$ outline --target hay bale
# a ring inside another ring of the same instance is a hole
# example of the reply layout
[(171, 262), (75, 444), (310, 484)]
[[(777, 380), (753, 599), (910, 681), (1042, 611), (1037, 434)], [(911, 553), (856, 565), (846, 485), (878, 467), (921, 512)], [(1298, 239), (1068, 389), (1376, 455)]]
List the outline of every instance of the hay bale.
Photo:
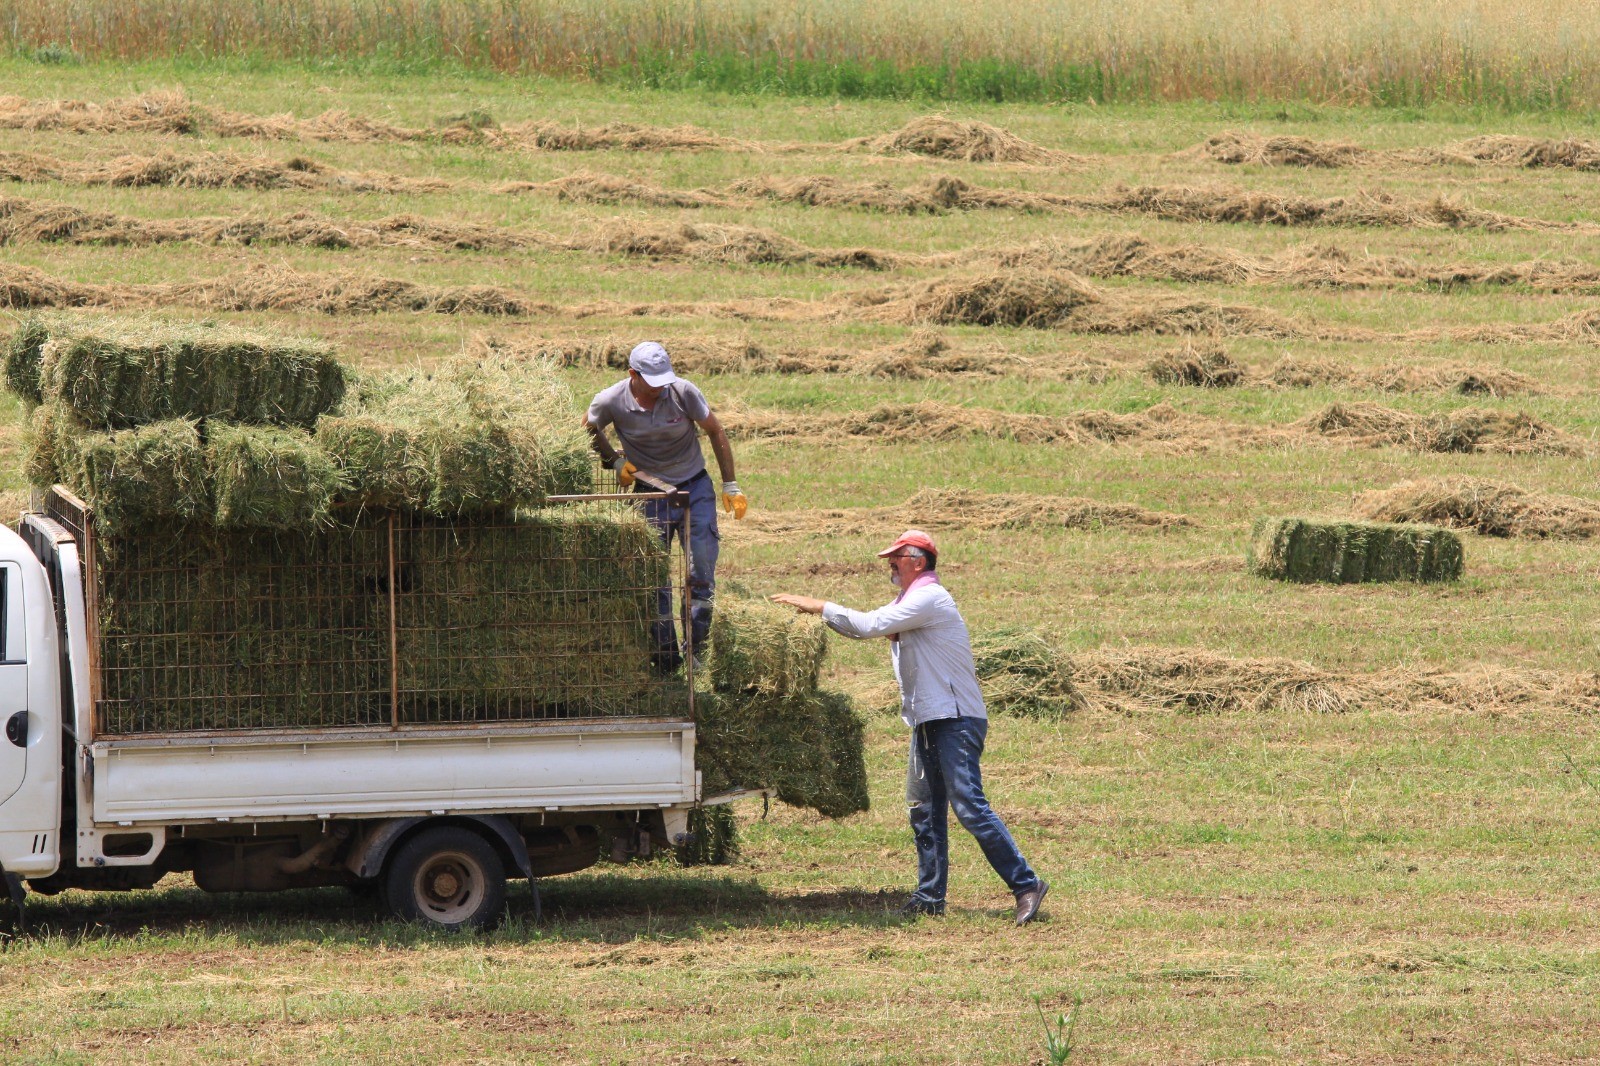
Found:
[(1433, 526), (1263, 517), (1253, 528), (1247, 554), (1247, 566), (1251, 573), (1280, 580), (1336, 583), (1412, 581), (1429, 582), (1458, 580), (1464, 566), (1461, 540), (1455, 533)]
[(735, 787), (775, 788), (781, 801), (837, 818), (869, 809), (863, 739), (864, 726), (846, 695), (824, 690), (783, 696), (766, 696), (712, 692), (697, 693), (697, 746), (708, 792)]
[(1069, 713), (1087, 707), (1087, 700), (1074, 681), (1072, 660), (1048, 641), (1036, 630), (1026, 627), (1013, 627), (992, 631), (973, 640), (972, 647), (977, 675), (987, 708), (991, 712), (1057, 720)]
[(85, 429), (58, 405), (44, 405), (35, 413), (33, 453), (28, 461), (29, 475), (52, 478), (49, 482), (35, 481), (41, 488), (59, 480), (93, 507), (99, 525), (109, 531), (120, 531), (170, 520), (206, 520), (213, 514), (207, 458), (197, 422), (190, 420), (167, 420), (131, 429), (104, 432)]
[(712, 624), (713, 653), (710, 670), (712, 685), (717, 691), (731, 694), (752, 693), (768, 696), (782, 696), (815, 692), (827, 646), (827, 629), (816, 616), (804, 615), (757, 598), (724, 595), (718, 598)]
[(684, 866), (707, 865), (727, 865), (737, 861), (740, 849), (736, 823), (731, 805), (720, 804), (712, 807), (695, 807), (690, 811), (688, 824), (689, 842), (674, 849), (677, 861)]
[(7, 388), (21, 398), (27, 404), (36, 405), (42, 402), (40, 375), (43, 348), (49, 337), (49, 328), (45, 321), (36, 317), (27, 317), (20, 323), (9, 338), (4, 355), (4, 379)]
[(242, 528), (292, 530), (313, 530), (331, 523), (331, 507), (342, 485), (338, 466), (306, 431), (264, 426), (238, 426), (212, 421), (207, 426), (207, 459), (215, 500), (215, 525), (221, 529)]
[(1164, 354), (1147, 365), (1147, 372), (1157, 383), (1164, 384), (1216, 388), (1232, 387), (1241, 383), (1245, 376), (1244, 370), (1229, 357), (1226, 351), (1219, 343), (1205, 343), (1198, 345), (1190, 341), (1177, 351)]
[(82, 322), (63, 317), (48, 321), (49, 338), (42, 348), (39, 391), (44, 399), (62, 401), (87, 423), (98, 428), (123, 428), (164, 419), (216, 417), (242, 423), (275, 423), (311, 427), (318, 416), (339, 404), (346, 389), (345, 371), (328, 346), (319, 342), (269, 335), (227, 326), (133, 320), (114, 322)]
[(1511, 485), (1470, 477), (1424, 478), (1397, 484), (1388, 489), (1364, 493), (1356, 500), (1356, 512), (1366, 519), (1388, 522), (1423, 522), (1467, 529), (1488, 536), (1564, 539), (1586, 539), (1600, 535), (1600, 503), (1577, 497), (1533, 492)]
[(379, 376), (363, 381), (339, 412), (319, 419), (316, 436), (341, 469), (347, 502), (366, 506), (412, 509), (443, 517), (495, 513), (540, 506), (547, 495), (583, 493), (592, 490), (593, 464), (586, 438), (574, 414), (574, 403), (553, 360), (492, 352), (476, 358), (464, 354), (438, 370)]

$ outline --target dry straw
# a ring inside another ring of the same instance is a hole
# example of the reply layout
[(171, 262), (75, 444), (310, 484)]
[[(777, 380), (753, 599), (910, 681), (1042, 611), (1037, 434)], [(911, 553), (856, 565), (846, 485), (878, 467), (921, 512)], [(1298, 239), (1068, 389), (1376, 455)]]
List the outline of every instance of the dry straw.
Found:
[(1216, 388), (1234, 387), (1245, 379), (1245, 370), (1232, 360), (1222, 346), (1213, 342), (1199, 344), (1189, 341), (1179, 350), (1162, 354), (1147, 365), (1147, 373), (1157, 382), (1162, 384)]
[(1011, 627), (982, 634), (972, 640), (975, 669), (987, 708), (992, 712), (1053, 720), (1058, 720), (1087, 706), (1087, 700), (1074, 680), (1072, 660), (1037, 630), (1027, 627)]
[(726, 592), (718, 599), (713, 619), (712, 639), (715, 652), (711, 661), (711, 682), (716, 691), (732, 695), (749, 694), (780, 697), (815, 692), (827, 648), (825, 627), (819, 619), (760, 599), (731, 595)]
[(1288, 581), (1345, 583), (1409, 581), (1430, 582), (1458, 580), (1464, 567), (1461, 540), (1455, 533), (1433, 526), (1263, 517), (1253, 527), (1247, 554), (1247, 568), (1259, 576)]
[(909, 153), (943, 159), (971, 162), (1023, 163), (1056, 166), (1080, 165), (1088, 161), (1071, 154), (1035, 145), (1002, 129), (983, 122), (955, 120), (942, 115), (917, 117), (899, 130), (884, 134), (845, 142), (841, 147), (850, 151), (860, 150), (881, 153)]
[(1532, 492), (1513, 485), (1473, 477), (1458, 476), (1412, 480), (1359, 496), (1354, 507), (1362, 517), (1383, 522), (1425, 522), (1465, 529), (1489, 536), (1564, 539), (1584, 539), (1600, 535), (1600, 503), (1578, 497)]
[(1365, 402), (1333, 404), (1295, 424), (1308, 432), (1374, 446), (1399, 445), (1426, 452), (1491, 452), (1517, 454), (1582, 455), (1587, 450), (1583, 442), (1522, 412), (1509, 412), (1480, 408), (1464, 408), (1437, 415), (1416, 414)]

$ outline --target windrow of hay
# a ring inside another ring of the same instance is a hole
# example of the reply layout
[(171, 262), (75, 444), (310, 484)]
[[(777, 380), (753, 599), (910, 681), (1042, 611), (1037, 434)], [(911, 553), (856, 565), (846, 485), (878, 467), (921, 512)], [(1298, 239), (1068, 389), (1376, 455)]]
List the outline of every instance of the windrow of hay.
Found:
[(300, 156), (279, 160), (225, 153), (204, 152), (187, 155), (165, 152), (150, 156), (122, 155), (103, 162), (66, 160), (34, 153), (0, 152), (0, 180), (24, 183), (50, 182), (82, 186), (264, 189), (319, 189), (348, 192), (424, 193), (449, 190), (458, 186), (445, 178), (411, 177), (381, 172), (344, 171)]
[(943, 159), (976, 162), (1026, 163), (1061, 167), (1085, 164), (1088, 160), (1060, 151), (1041, 147), (1016, 136), (1005, 130), (983, 122), (955, 120), (943, 115), (930, 115), (916, 118), (899, 129), (885, 134), (846, 141), (840, 146), (842, 150), (881, 153), (909, 153)]
[(1433, 582), (1458, 580), (1465, 560), (1459, 536), (1437, 526), (1264, 517), (1255, 522), (1247, 552), (1247, 568), (1255, 575), (1284, 581), (1346, 583), (1410, 581)]
[(989, 712), (1059, 721), (1069, 713), (1084, 709), (1088, 702), (1073, 679), (1071, 659), (1060, 651), (1057, 646), (1036, 630), (1028, 627), (1009, 627), (978, 634), (972, 641), (975, 671)]
[(1416, 164), (1427, 165), (1470, 165), (1485, 164), (1526, 168), (1557, 168), (1590, 171), (1600, 170), (1600, 143), (1575, 139), (1557, 140), (1505, 135), (1485, 135), (1437, 148), (1382, 150), (1293, 136), (1264, 136), (1227, 130), (1178, 155), (1193, 158), (1204, 158), (1227, 164), (1337, 168), (1342, 167)]
[(1463, 453), (1468, 452), (1582, 456), (1589, 452), (1584, 442), (1525, 413), (1470, 407), (1439, 414), (1417, 414), (1366, 402), (1335, 403), (1294, 424), (1306, 432), (1371, 446), (1397, 445), (1425, 452)]
[(1564, 539), (1586, 539), (1600, 535), (1600, 502), (1578, 497), (1528, 491), (1514, 485), (1472, 477), (1458, 476), (1412, 480), (1361, 494), (1355, 501), (1356, 514), (1375, 521), (1431, 523), (1470, 530), (1486, 536)]
[(1188, 340), (1182, 348), (1159, 356), (1147, 365), (1147, 372), (1157, 383), (1214, 388), (1235, 387), (1245, 379), (1246, 371), (1232, 360), (1222, 346), (1213, 342), (1198, 344)]
[(1464, 395), (1499, 397), (1542, 394), (1546, 391), (1535, 379), (1519, 372), (1492, 366), (1385, 364), (1374, 367), (1358, 367), (1329, 360), (1301, 358), (1286, 356), (1269, 367), (1263, 380), (1285, 388), (1348, 387), (1401, 393), (1442, 392)]
[(907, 527), (974, 530), (1069, 529), (1073, 530), (1140, 529), (1163, 531), (1195, 525), (1186, 515), (1148, 509), (1135, 504), (1066, 496), (1007, 493), (990, 494), (963, 488), (924, 488), (902, 504), (878, 507), (753, 512), (741, 523), (724, 525), (723, 537), (781, 539), (801, 535), (833, 536), (897, 532)]

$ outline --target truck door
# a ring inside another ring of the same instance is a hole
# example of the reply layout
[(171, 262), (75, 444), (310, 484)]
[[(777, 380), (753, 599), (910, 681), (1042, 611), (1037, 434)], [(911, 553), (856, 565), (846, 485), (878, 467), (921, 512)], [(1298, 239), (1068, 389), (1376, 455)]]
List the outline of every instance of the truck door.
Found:
[(26, 769), (26, 744), (31, 732), (41, 727), (38, 721), (31, 722), (28, 707), (28, 681), (23, 620), (22, 574), (15, 564), (0, 564), (0, 805), (10, 798), (22, 784)]

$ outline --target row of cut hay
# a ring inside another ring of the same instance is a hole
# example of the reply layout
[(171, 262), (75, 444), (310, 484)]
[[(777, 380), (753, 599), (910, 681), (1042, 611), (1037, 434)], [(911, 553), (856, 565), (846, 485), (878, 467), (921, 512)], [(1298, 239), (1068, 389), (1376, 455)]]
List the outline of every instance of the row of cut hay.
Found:
[(1071, 660), (1055, 644), (1038, 631), (1028, 627), (1010, 627), (979, 634), (972, 642), (975, 670), (988, 711), (1004, 714), (1056, 720), (1086, 707), (1089, 703), (1073, 677)]
[(1148, 509), (1134, 504), (1064, 496), (1011, 493), (991, 494), (960, 488), (924, 488), (901, 505), (877, 507), (752, 512), (744, 521), (724, 527), (724, 538), (784, 539), (808, 535), (838, 536), (867, 534), (888, 535), (908, 527), (977, 530), (1068, 529), (1076, 530), (1141, 529), (1164, 531), (1195, 524), (1185, 515)]
[(1435, 526), (1289, 518), (1261, 518), (1252, 530), (1247, 557), (1248, 569), (1259, 576), (1288, 581), (1346, 583), (1408, 581), (1433, 582), (1459, 579), (1465, 562), (1460, 538), (1454, 533)]
[(1487, 536), (1564, 539), (1583, 539), (1600, 536), (1600, 502), (1578, 497), (1529, 491), (1517, 486), (1473, 477), (1458, 476), (1412, 480), (1360, 495), (1354, 503), (1357, 514), (1375, 521), (1429, 523), (1470, 530)]
[(105, 684), (102, 719), (108, 732), (317, 727), (387, 723), (397, 712), (403, 724), (680, 712), (685, 693), (657, 683), (648, 667), (657, 586), (668, 581), (667, 551), (635, 509), (614, 505), (537, 510), (500, 525), (402, 522), (398, 533), (395, 598), (399, 704), (391, 697), (388, 531), (381, 520), (366, 519), (308, 536), (303, 530), (268, 533), (171, 526), (102, 538), (99, 597)]
[(1334, 404), (1295, 423), (1295, 427), (1312, 434), (1370, 446), (1398, 445), (1426, 452), (1459, 453), (1483, 452), (1577, 456), (1587, 454), (1586, 443), (1525, 413), (1469, 407), (1438, 414), (1417, 414), (1365, 402)]
[(1506, 397), (1516, 395), (1538, 395), (1546, 391), (1534, 378), (1516, 371), (1492, 366), (1385, 364), (1374, 367), (1356, 367), (1326, 360), (1310, 360), (1286, 356), (1267, 369), (1263, 381), (1286, 388), (1349, 387), (1389, 392), (1444, 392), (1472, 396)]
[(259, 116), (197, 104), (178, 91), (163, 90), (102, 103), (0, 97), (0, 128), (106, 134), (110, 133), (207, 134), (218, 137), (360, 143), (432, 141), (473, 144), (508, 150), (581, 151), (612, 150), (641, 151), (805, 151), (823, 149), (913, 154), (971, 162), (1016, 162), (1060, 166), (1081, 162), (1080, 157), (1034, 145), (1002, 129), (981, 122), (955, 120), (941, 115), (923, 116), (890, 133), (828, 145), (768, 145), (715, 134), (690, 126), (664, 128), (617, 121), (597, 127), (568, 126), (541, 120), (501, 125), (485, 114), (460, 115), (431, 127), (406, 127), (333, 109), (305, 120), (291, 115)]
[(214, 417), (237, 422), (309, 426), (342, 401), (347, 385), (346, 372), (326, 343), (266, 334), (229, 326), (138, 320), (89, 320), (59, 315), (25, 319), (14, 332), (5, 351), (5, 385), (29, 403), (60, 403), (95, 428), (124, 428), (167, 419)]
[(152, 155), (122, 154), (103, 161), (65, 159), (38, 153), (0, 152), (0, 181), (133, 188), (161, 187), (191, 189), (311, 189), (352, 193), (424, 193), (448, 191), (462, 186), (448, 179), (430, 176), (414, 177), (383, 172), (343, 170), (299, 155), (281, 159), (213, 152), (180, 154), (166, 151)]
[(1345, 143), (1321, 141), (1298, 136), (1274, 135), (1266, 136), (1226, 130), (1183, 152), (1179, 156), (1207, 159), (1226, 164), (1328, 168), (1381, 165), (1497, 165), (1539, 169), (1553, 168), (1600, 172), (1600, 143), (1576, 139), (1559, 140), (1507, 135), (1485, 135), (1437, 148), (1380, 150)]
[(1246, 371), (1232, 360), (1224, 347), (1215, 342), (1195, 343), (1189, 340), (1181, 349), (1163, 354), (1148, 364), (1147, 372), (1156, 383), (1212, 388), (1223, 388), (1237, 386), (1246, 379)]

